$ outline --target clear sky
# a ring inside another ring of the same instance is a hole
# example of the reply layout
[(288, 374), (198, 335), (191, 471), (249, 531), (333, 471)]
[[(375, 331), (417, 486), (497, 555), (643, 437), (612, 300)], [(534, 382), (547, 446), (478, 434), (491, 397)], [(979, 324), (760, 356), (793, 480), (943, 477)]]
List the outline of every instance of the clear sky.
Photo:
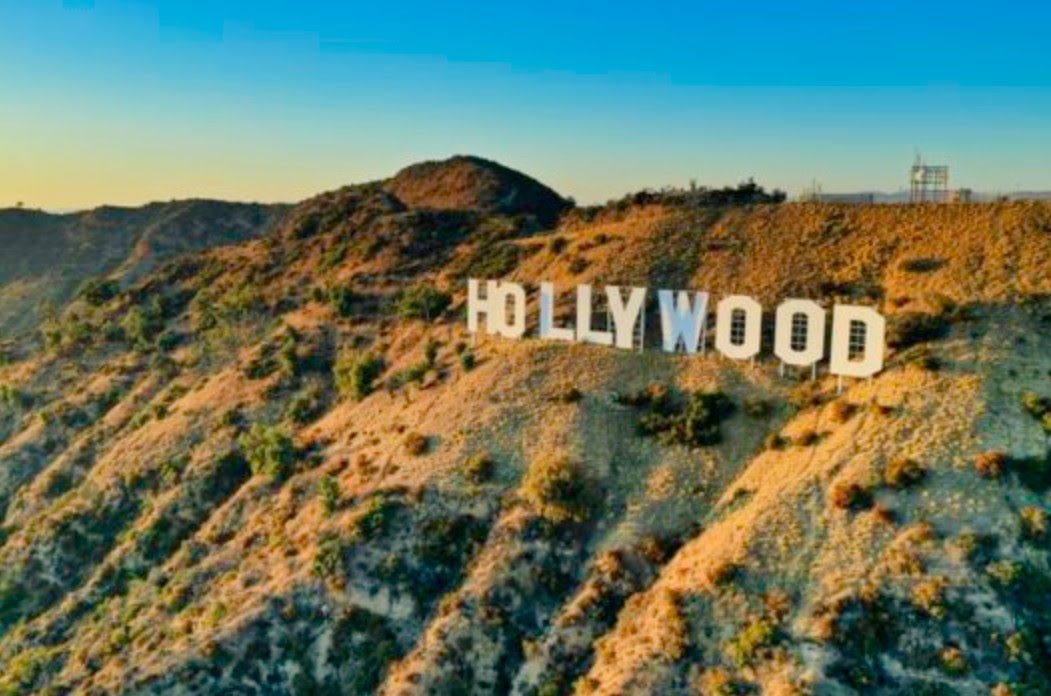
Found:
[(582, 202), (596, 202), (647, 186), (733, 183), (747, 176), (796, 194), (816, 178), (826, 191), (901, 188), (917, 147), (931, 162), (951, 165), (954, 185), (990, 190), (1051, 188), (1051, 8), (1047, 2), (1016, 2), (707, 0), (676, 4), (622, 2), (444, 2), (205, 0), (0, 0), (0, 204), (60, 209), (198, 196), (290, 202), (339, 185), (387, 176), (410, 162), (462, 153), (481, 154), (522, 170)]

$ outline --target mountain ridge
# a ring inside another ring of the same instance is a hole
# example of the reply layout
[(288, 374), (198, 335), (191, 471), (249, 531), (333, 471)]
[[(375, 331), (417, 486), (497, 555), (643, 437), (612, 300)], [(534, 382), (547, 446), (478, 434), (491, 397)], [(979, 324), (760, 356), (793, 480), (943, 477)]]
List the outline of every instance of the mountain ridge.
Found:
[[(701, 205), (674, 197), (637, 196), (597, 209), (566, 210), (552, 228), (527, 215), (407, 205), (375, 181), (323, 193), (294, 207), (271, 234), (173, 257), (96, 304), (75, 298), (52, 326), (56, 340), (0, 369), (0, 688), (12, 693), (228, 693), (240, 690), (281, 694), (564, 693), (1039, 693), (1049, 685), (1051, 618), (1039, 602), (1051, 579), (1046, 512), (1051, 471), (1042, 420), (1051, 410), (1051, 277), (1051, 206), (1045, 203), (878, 206), (762, 202)], [(463, 314), (467, 277), (658, 287), (752, 294), (766, 304), (792, 296), (870, 304), (888, 316), (891, 351), (883, 374), (839, 386), (823, 370), (780, 373), (774, 359), (748, 362), (466, 335)]]
[(188, 199), (182, 201), (158, 202), (136, 207), (102, 206), (85, 211), (57, 214), (14, 208), (0, 210), (0, 237), (6, 252), (0, 263), (0, 335), (7, 337), (37, 327), (41, 303), (63, 306), (84, 282), (94, 277), (111, 275), (116, 279), (127, 282), (147, 271), (156, 261), (216, 244), (237, 242), (261, 233), (274, 224), (284, 211), (285, 207), (231, 203), (206, 199)]

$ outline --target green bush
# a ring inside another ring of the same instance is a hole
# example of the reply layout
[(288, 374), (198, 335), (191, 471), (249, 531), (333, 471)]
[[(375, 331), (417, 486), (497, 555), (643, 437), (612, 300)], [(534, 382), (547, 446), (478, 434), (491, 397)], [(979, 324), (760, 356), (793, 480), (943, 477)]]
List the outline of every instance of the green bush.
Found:
[(303, 389), (296, 393), (288, 403), (284, 412), (285, 417), (293, 423), (300, 425), (310, 422), (324, 411), (324, 404), (322, 400), (320, 390), (315, 387)]
[(521, 486), (521, 496), (538, 514), (554, 523), (573, 521), (579, 522), (587, 519), (593, 506), (598, 500), (596, 484), (591, 480), (583, 463), (564, 456), (545, 454), (534, 459), (524, 477)]
[(330, 534), (325, 536), (319, 541), (317, 551), (312, 562), (311, 573), (318, 577), (325, 578), (333, 577), (342, 571), (344, 545), (338, 537)]
[(170, 487), (176, 485), (181, 479), (184, 471), (190, 462), (190, 458), (187, 454), (182, 456), (174, 457), (165, 461), (160, 468), (160, 478), (165, 487)]
[(1044, 416), (1051, 412), (1051, 398), (1045, 396), (1041, 396), (1033, 392), (1025, 392), (1021, 399), (1023, 408), (1036, 420), (1042, 420)]
[(495, 467), (495, 463), (489, 455), (483, 452), (470, 457), (463, 463), (461, 470), (466, 480), (474, 484), (481, 484), (490, 480), (493, 474)]
[(353, 311), (354, 295), (350, 288), (341, 285), (328, 288), (327, 302), (340, 316), (347, 317), (351, 315)]
[(389, 387), (393, 389), (399, 388), (411, 383), (422, 383), (430, 367), (429, 363), (421, 362), (410, 366), (395, 373), (389, 378), (388, 383)]
[(429, 337), (424, 347), (425, 362), (428, 367), (433, 367), (436, 362), (441, 343), (432, 338)]
[(496, 279), (505, 276), (517, 267), (520, 261), (521, 253), (519, 246), (511, 242), (502, 242), (494, 245), (480, 244), (474, 249), (470, 258), (459, 274), (462, 277), (468, 277), (490, 279)]
[(383, 493), (378, 493), (362, 504), (361, 509), (355, 517), (350, 530), (351, 541), (357, 543), (374, 539), (378, 537), (390, 528), (394, 518), (401, 506), (400, 502), (387, 496)]
[(776, 626), (767, 619), (755, 619), (743, 628), (726, 644), (726, 654), (737, 667), (742, 668), (752, 663), (756, 658), (761, 650), (771, 646), (775, 641), (777, 634)]
[(239, 407), (235, 406), (225, 411), (220, 417), (219, 422), (220, 427), (239, 427), (244, 424), (244, 416)]
[(147, 346), (152, 339), (158, 328), (155, 318), (138, 306), (133, 306), (126, 313), (120, 323), (122, 329), (127, 340), (139, 347)]
[(117, 296), (120, 292), (120, 285), (118, 281), (113, 279), (99, 278), (94, 278), (85, 282), (78, 292), (78, 297), (85, 300), (89, 304), (93, 306), (100, 306)]
[(348, 246), (345, 241), (341, 241), (329, 249), (325, 251), (321, 258), (320, 267), (323, 270), (328, 270), (337, 266), (342, 263), (348, 250)]
[(702, 393), (698, 392), (690, 395), (684, 404), (667, 408), (644, 415), (639, 422), (640, 429), (644, 434), (656, 436), (665, 445), (681, 445), (693, 447), (713, 445), (721, 441), (720, 425), (734, 410), (733, 402), (721, 392)]
[(1008, 590), (1017, 586), (1022, 579), (1024, 571), (1022, 565), (1016, 562), (1008, 560), (1001, 560), (990, 563), (986, 566), (985, 571), (994, 585), (1002, 589)]
[(296, 450), (291, 438), (279, 428), (256, 423), (239, 438), (238, 442), (253, 474), (264, 474), (278, 480), (282, 480), (290, 474), (296, 457)]
[(939, 652), (939, 662), (941, 667), (945, 673), (951, 676), (961, 676), (967, 672), (969, 668), (967, 661), (961, 649), (955, 646), (950, 646), (943, 649)]
[(9, 693), (18, 694), (27, 694), (36, 692), (34, 688), (49, 667), (55, 666), (56, 662), (52, 650), (44, 647), (28, 647), (10, 659), (6, 673), (1, 676), (0, 688), (6, 689), (9, 684), (13, 688)]
[(323, 510), (326, 516), (330, 516), (338, 507), (340, 499), (340, 491), (338, 483), (331, 475), (323, 475), (319, 481), (318, 486), (318, 495)]
[(429, 320), (439, 317), (451, 303), (452, 298), (450, 294), (427, 285), (420, 285), (403, 291), (398, 298), (395, 305), (396, 314), (403, 319), (424, 319)]
[(166, 331), (158, 336), (156, 340), (156, 346), (158, 350), (165, 352), (169, 352), (179, 345), (181, 339), (179, 335), (170, 331)]
[(252, 314), (261, 310), (264, 306), (263, 300), (258, 290), (246, 281), (237, 286), (228, 290), (218, 298), (218, 308), (225, 318), (231, 320), (238, 320), (246, 318)]
[(0, 403), (8, 409), (15, 410), (20, 410), (28, 408), (32, 406), (33, 400), (32, 396), (26, 392), (10, 385), (0, 384)]
[(334, 369), (337, 390), (344, 395), (348, 395), (357, 400), (362, 400), (373, 391), (375, 381), (383, 371), (385, 365), (382, 357), (373, 354), (353, 351), (341, 353), (336, 362)]
[(1021, 483), (1034, 492), (1042, 493), (1051, 488), (1051, 455), (1027, 457), (1011, 457), (1008, 461), (1008, 468), (1017, 478)]
[(1049, 525), (1047, 512), (1043, 509), (1035, 506), (1026, 506), (1020, 510), (1020, 519), (1022, 532), (1022, 536), (1028, 540), (1041, 541), (1047, 538)]
[(208, 300), (202, 296), (198, 296), (191, 304), (190, 313), (190, 323), (193, 331), (199, 333), (207, 331), (218, 326), (219, 322), (219, 317), (214, 307), (210, 304)]

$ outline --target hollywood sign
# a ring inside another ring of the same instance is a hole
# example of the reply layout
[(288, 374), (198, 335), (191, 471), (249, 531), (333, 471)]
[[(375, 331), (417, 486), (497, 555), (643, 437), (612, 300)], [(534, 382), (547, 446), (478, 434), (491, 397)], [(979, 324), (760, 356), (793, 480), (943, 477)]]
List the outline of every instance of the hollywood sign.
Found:
[[(816, 365), (828, 355), (828, 372), (839, 377), (865, 378), (876, 374), (884, 367), (885, 318), (869, 306), (834, 304), (829, 331), (827, 311), (813, 300), (787, 299), (776, 308), (774, 331), (774, 353), (783, 365), (816, 370)], [(539, 339), (594, 344), (641, 351), (645, 343), (645, 311), (650, 292), (647, 288), (608, 286), (604, 288), (606, 328), (594, 328), (595, 309), (592, 286), (584, 284), (576, 286), (576, 320), (572, 326), (555, 325), (556, 292), (552, 283), (539, 283)], [(467, 327), (470, 334), (477, 334), (484, 316), (486, 333), (516, 340), (526, 335), (527, 290), (517, 282), (468, 279)], [(710, 293), (657, 290), (663, 350), (670, 353), (706, 354)], [(764, 310), (756, 299), (743, 295), (732, 295), (721, 298), (715, 308), (714, 349), (731, 360), (752, 361), (760, 354)]]

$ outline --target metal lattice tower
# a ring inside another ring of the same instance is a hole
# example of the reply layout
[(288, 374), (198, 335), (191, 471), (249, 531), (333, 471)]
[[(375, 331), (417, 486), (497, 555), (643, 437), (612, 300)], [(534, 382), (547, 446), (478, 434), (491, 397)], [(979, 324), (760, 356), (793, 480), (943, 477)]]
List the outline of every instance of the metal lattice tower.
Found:
[(944, 165), (928, 165), (923, 161), (918, 152), (910, 173), (910, 199), (911, 203), (930, 202), (945, 202), (949, 200), (949, 167)]

